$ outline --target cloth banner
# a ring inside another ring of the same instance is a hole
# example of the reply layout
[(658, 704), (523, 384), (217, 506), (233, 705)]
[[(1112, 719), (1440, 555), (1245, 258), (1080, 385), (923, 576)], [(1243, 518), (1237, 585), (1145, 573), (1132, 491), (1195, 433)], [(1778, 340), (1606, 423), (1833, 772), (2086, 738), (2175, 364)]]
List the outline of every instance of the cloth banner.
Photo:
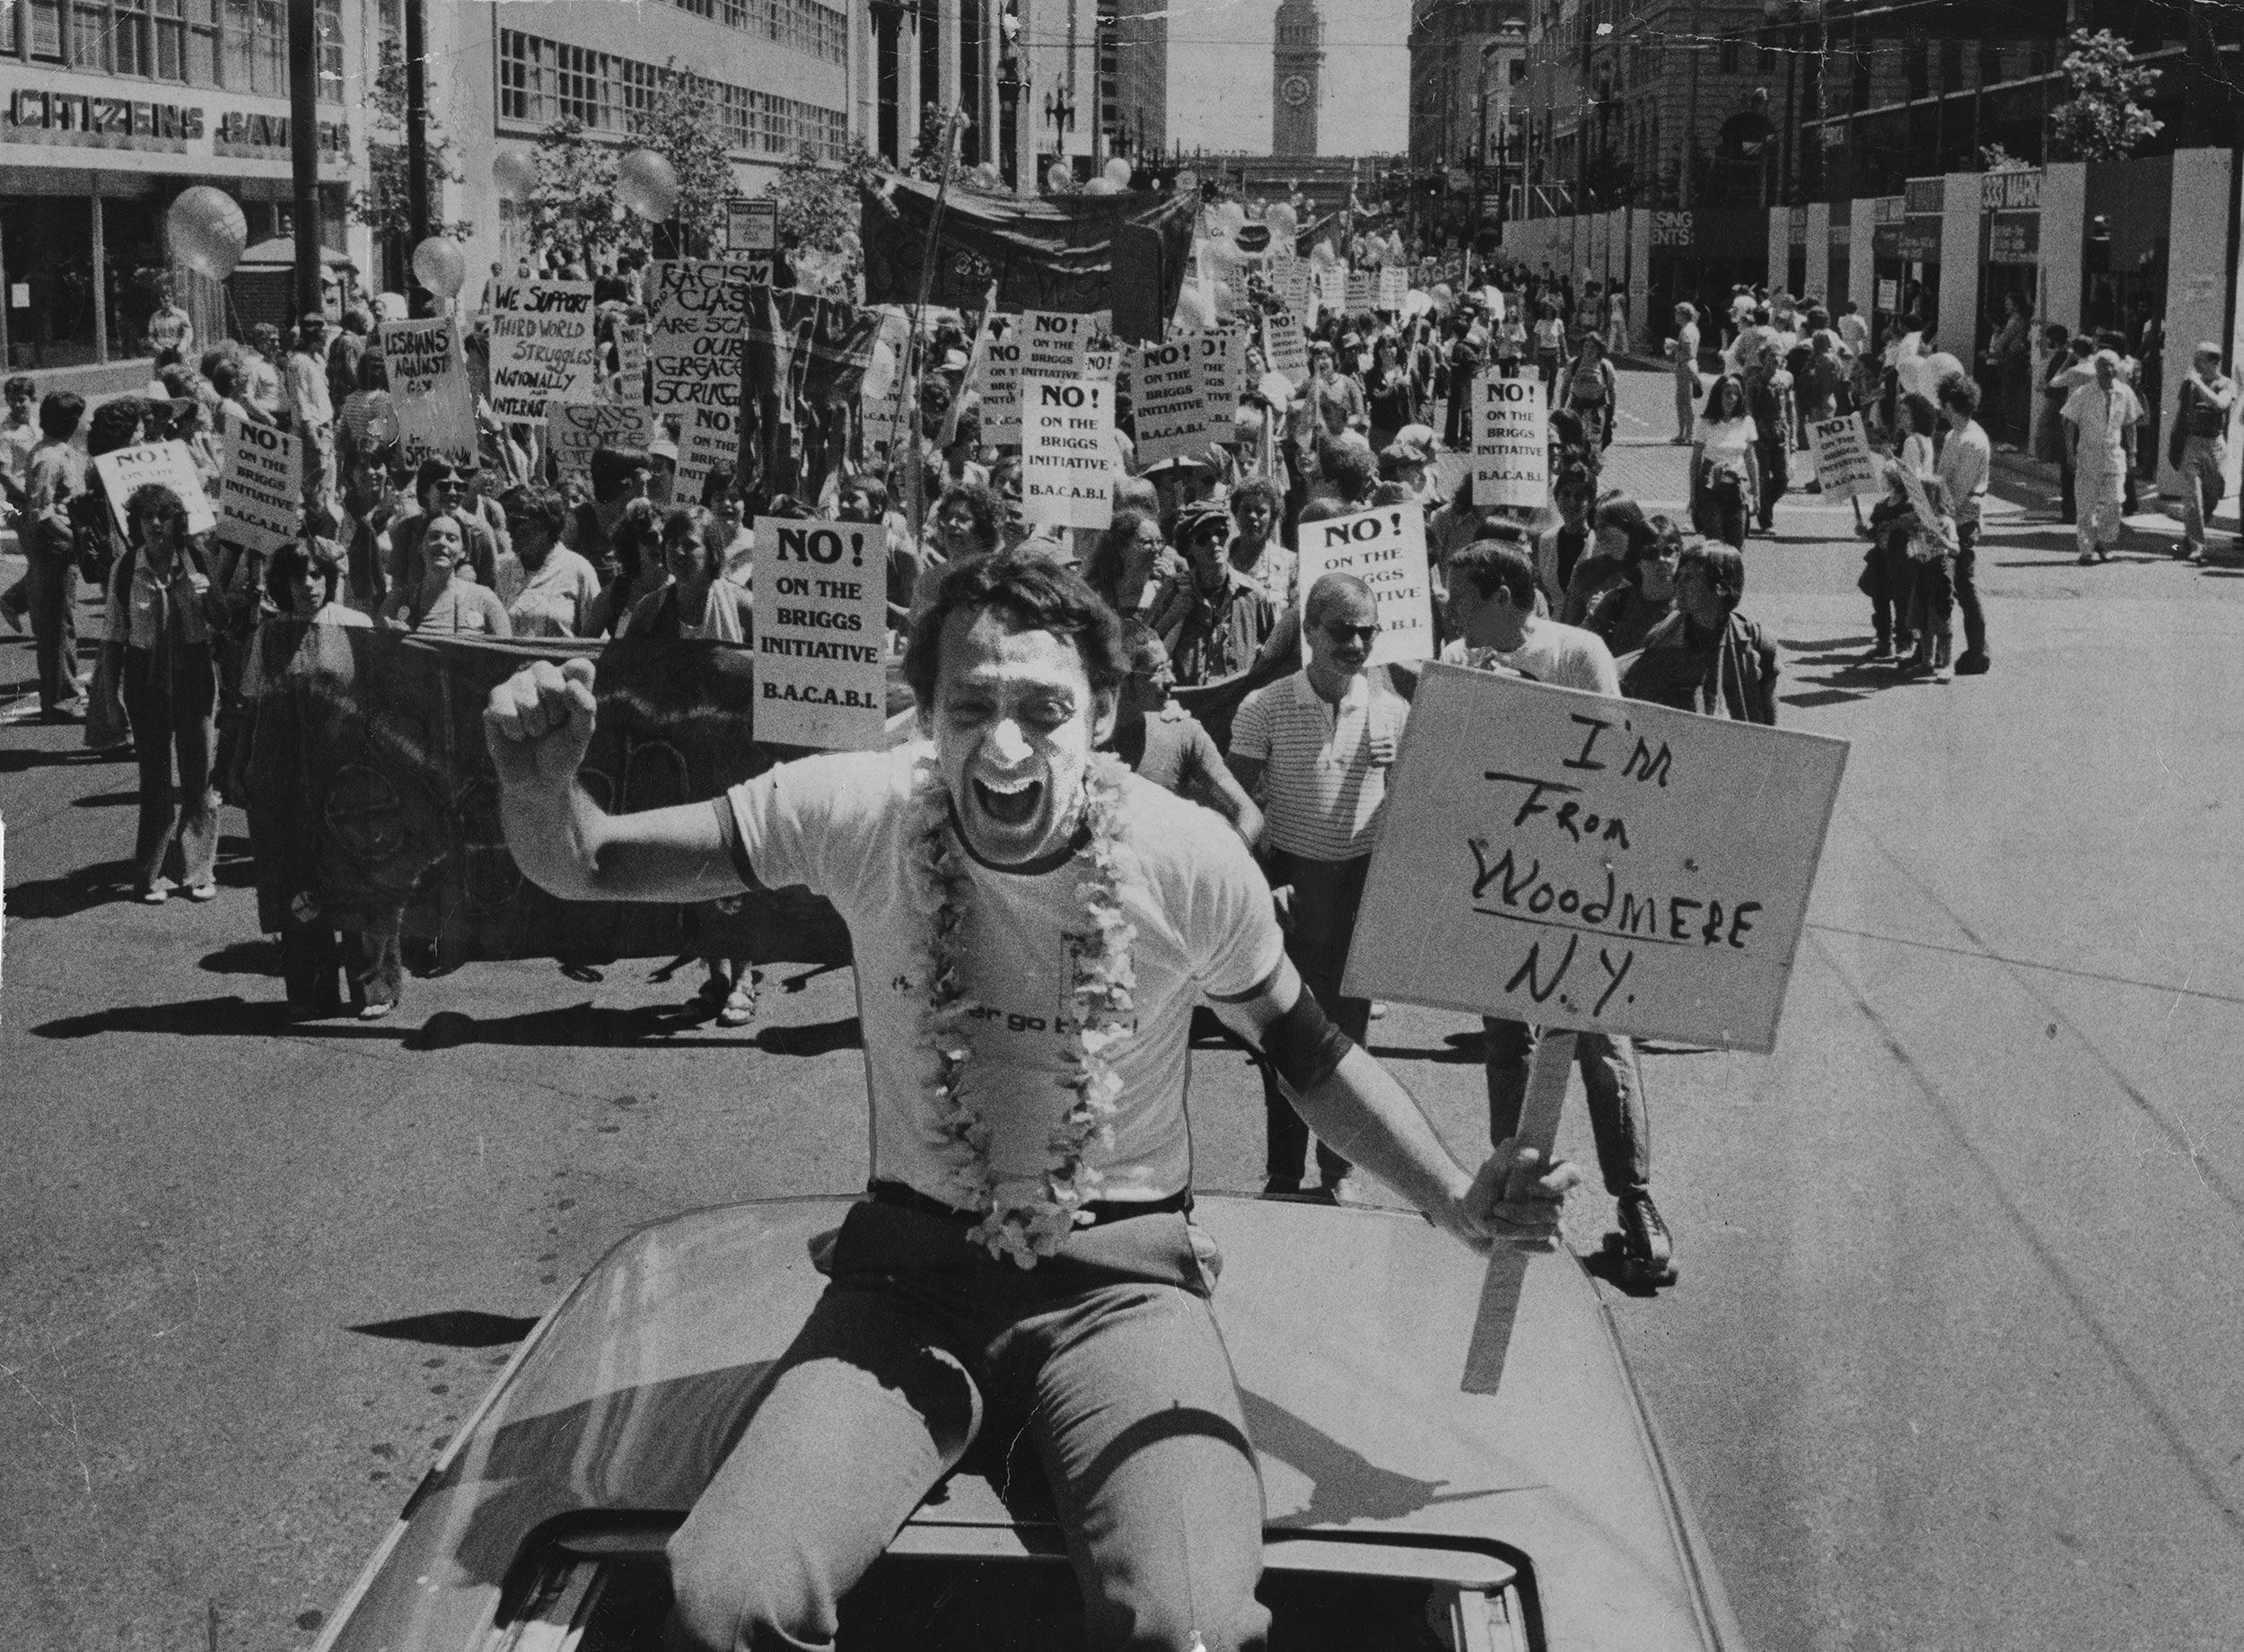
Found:
[[(934, 305), (978, 310), (995, 284), (995, 308), (1009, 311), (1118, 310), (1123, 302), (1146, 297), (1141, 290), (1118, 294), (1115, 289), (1152, 275), (1139, 260), (1116, 258), (1126, 228), (1152, 232), (1160, 251), (1153, 299), (1162, 318), (1173, 313), (1179, 297), (1199, 201), (1193, 194), (1090, 196), (1019, 200), (966, 195), (954, 188), (947, 194), (928, 299)], [(913, 304), (917, 299), (935, 196), (934, 185), (897, 179), (881, 190), (861, 192), (866, 302)]]
[(505, 846), (480, 717), (490, 689), (530, 660), (598, 655), (598, 730), (580, 777), (602, 807), (623, 813), (719, 797), (731, 786), (803, 751), (756, 740), (749, 650), (715, 642), (624, 638), (605, 643), (472, 642), (268, 618), (257, 634), (262, 691), (248, 708), (239, 774), (248, 808), (262, 929), (277, 933), (312, 913), (335, 927), (435, 938), (443, 962), (548, 957), (589, 964), (688, 954), (823, 965), (849, 960), (848, 932), (828, 904), (798, 888), (692, 905), (562, 902), (525, 879)]
[[(856, 398), (872, 360), (882, 318), (876, 310), (794, 291), (751, 285), (749, 318), (741, 358), (739, 475), (768, 495), (793, 490), (814, 497), (846, 433), (846, 404)], [(805, 476), (796, 476), (780, 433), (790, 424), (804, 430)]]

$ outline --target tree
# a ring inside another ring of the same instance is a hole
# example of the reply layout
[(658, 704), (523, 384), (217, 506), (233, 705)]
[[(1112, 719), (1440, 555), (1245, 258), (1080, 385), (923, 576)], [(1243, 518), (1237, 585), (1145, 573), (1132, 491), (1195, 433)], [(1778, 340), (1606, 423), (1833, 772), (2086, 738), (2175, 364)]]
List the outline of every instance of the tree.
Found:
[(2148, 97), (2161, 72), (2137, 66), (2128, 43), (2110, 31), (2077, 30), (2069, 38), (2073, 49), (2060, 65), (2075, 94), (2049, 113), (2053, 134), (2075, 159), (2091, 162), (2121, 161), (2163, 127), (2137, 100)]
[[(408, 151), (404, 140), (408, 110), (406, 66), (400, 47), (386, 40), (368, 102), (378, 129), (395, 135), (396, 142), (369, 138), (368, 188), (352, 192), (346, 204), (348, 219), (370, 229), (378, 239), (407, 240), (410, 235)], [(443, 184), (464, 181), (440, 123), (431, 115), (425, 118), (425, 190), (433, 210), (442, 205)], [(467, 221), (443, 222), (432, 218), (431, 232), (467, 240), (475, 227)]]
[[(679, 238), (680, 255), (699, 258), (712, 255), (711, 239), (722, 222), (723, 204), (736, 190), (724, 136), (724, 124), (713, 82), (678, 68), (674, 58), (663, 73), (653, 106), (634, 117), (631, 134), (639, 144), (663, 155), (671, 163), (679, 182), (678, 204), (670, 223)], [(644, 240), (647, 225), (634, 218)]]
[(532, 154), (541, 181), (529, 203), (528, 242), (533, 252), (564, 264), (575, 264), (588, 275), (594, 262), (611, 256), (627, 243), (627, 215), (616, 198), (616, 151), (588, 138), (582, 122), (565, 116), (544, 130)]
[(876, 188), (890, 170), (860, 139), (852, 139), (838, 165), (821, 162), (811, 146), (805, 144), (768, 187), (767, 194), (777, 203), (777, 228), (783, 246), (834, 253), (847, 251), (860, 222), (860, 187)]

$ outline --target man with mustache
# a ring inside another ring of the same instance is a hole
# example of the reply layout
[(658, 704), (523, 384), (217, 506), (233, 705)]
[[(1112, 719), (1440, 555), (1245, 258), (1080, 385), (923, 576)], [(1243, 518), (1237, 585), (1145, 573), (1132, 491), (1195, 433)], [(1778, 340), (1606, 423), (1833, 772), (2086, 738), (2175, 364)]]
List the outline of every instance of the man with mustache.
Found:
[[(949, 571), (914, 626), (906, 660), (924, 744), (785, 763), (713, 800), (622, 817), (602, 811), (575, 779), (596, 721), (592, 662), (536, 663), (495, 690), (485, 717), (510, 849), (525, 874), (562, 899), (696, 902), (799, 883), (834, 900), (852, 929), (872, 1114), (872, 1185), (842, 1226), (827, 1265), (832, 1283), (758, 1394), (732, 1451), (668, 1547), (677, 1602), (666, 1644), (678, 1648), (832, 1645), (840, 1600), (995, 1412), (1038, 1450), (1080, 1576), (1090, 1645), (1222, 1651), (1263, 1645), (1270, 1619), (1256, 1598), (1264, 1504), (1239, 1395), (1212, 1314), (1213, 1246), (1190, 1222), (1188, 1051), (1192, 1008), (1205, 996), (1267, 1053), (1310, 1123), (1468, 1246), (1555, 1246), (1559, 1203), (1580, 1173), (1508, 1144), (1474, 1176), (1452, 1160), (1409, 1096), (1326, 1018), (1284, 954), (1267, 887), (1238, 836), (1214, 817), (1098, 757), (1127, 667), (1118, 619), (1076, 575), (1033, 555), (1001, 552)], [(1352, 600), (1323, 615), (1360, 636), (1366, 609)]]

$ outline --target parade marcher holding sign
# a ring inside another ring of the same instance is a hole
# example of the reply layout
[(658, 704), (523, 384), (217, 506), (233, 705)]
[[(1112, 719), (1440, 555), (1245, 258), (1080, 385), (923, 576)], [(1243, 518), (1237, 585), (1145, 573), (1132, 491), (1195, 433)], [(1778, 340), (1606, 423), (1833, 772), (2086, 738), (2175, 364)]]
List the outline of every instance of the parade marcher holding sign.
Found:
[[(1265, 812), (1265, 863), (1289, 922), (1286, 950), (1308, 987), (1346, 1036), (1361, 1043), (1369, 1027), (1370, 1000), (1341, 997), (1339, 989), (1384, 799), (1386, 775), (1398, 751), (1408, 705), (1367, 668), (1381, 628), (1374, 593), (1354, 575), (1335, 573), (1315, 581), (1304, 603), (1302, 625), (1310, 651), (1307, 668), (1250, 694), (1233, 720), (1228, 756), (1232, 771)], [(1266, 1074), (1266, 1198), (1303, 1195), (1309, 1131)], [(1321, 1186), (1309, 1195), (1334, 1202), (1343, 1195), (1351, 1162), (1339, 1145), (1320, 1140), (1316, 1149)]]
[(1266, 653), (1287, 611), (1281, 600), (1234, 566), (1228, 554), (1232, 526), (1231, 516), (1219, 503), (1203, 502), (1186, 507), (1177, 519), (1175, 533), (1188, 566), (1164, 581), (1153, 600), (1147, 620), (1176, 666), (1178, 680), (1192, 686), (1214, 682), (1250, 669)]
[[(1613, 658), (1595, 634), (1536, 616), (1534, 569), (1523, 549), (1486, 541), (1468, 547), (1451, 559), (1450, 622), (1457, 639), (1442, 655), (1451, 663), (1521, 675), (1556, 686), (1617, 698), (1621, 689)], [(1584, 1031), (1575, 1040), (1575, 1058), (1583, 1079), (1604, 1186), (1617, 1201), (1624, 1255), (1646, 1282), (1667, 1283), (1674, 1278), (1671, 1239), (1649, 1191), (1650, 1140), (1643, 1078), (1633, 1040), (1625, 1036)], [(1518, 1130), (1538, 1030), (1520, 1021), (1484, 1016), (1484, 1056), (1492, 1141), (1509, 1141)]]
[(129, 546), (111, 570), (103, 649), (112, 652), (139, 764), (139, 818), (134, 857), (136, 896), (144, 904), (162, 904), (174, 886), (198, 903), (215, 898), (215, 868), (219, 832), (218, 800), (212, 786), (218, 683), (212, 643), (212, 585), (201, 549), (188, 531), (188, 509), (174, 491), (154, 483), (136, 488), (125, 503)]
[(1191, 1010), (1203, 995), (1267, 1053), (1310, 1123), (1467, 1244), (1555, 1245), (1559, 1202), (1579, 1173), (1503, 1152), (1475, 1176), (1454, 1164), (1407, 1095), (1329, 1022), (1286, 959), (1266, 886), (1233, 833), (1094, 753), (1126, 670), (1117, 620), (1077, 578), (1036, 557), (1007, 553), (951, 571), (915, 628), (906, 666), (930, 745), (784, 763), (712, 802), (610, 817), (576, 783), (596, 714), (592, 662), (537, 663), (494, 692), (486, 719), (510, 851), (529, 878), (564, 900), (700, 901), (798, 884), (836, 901), (849, 926), (860, 979), (872, 1116), (872, 1186), (842, 1226), (826, 1263), (833, 1282), (768, 1377), (732, 1450), (668, 1545), (676, 1601), (668, 1645), (701, 1648), (831, 1643), (840, 1601), (997, 1410), (1041, 1457), (1083, 1592), (1089, 1644), (1220, 1651), (1262, 1644), (1270, 1619), (1254, 1595), (1261, 1562), (1263, 1500), (1236, 1385), (1208, 1307), (1215, 1258), (1191, 1221), (1184, 1091)]

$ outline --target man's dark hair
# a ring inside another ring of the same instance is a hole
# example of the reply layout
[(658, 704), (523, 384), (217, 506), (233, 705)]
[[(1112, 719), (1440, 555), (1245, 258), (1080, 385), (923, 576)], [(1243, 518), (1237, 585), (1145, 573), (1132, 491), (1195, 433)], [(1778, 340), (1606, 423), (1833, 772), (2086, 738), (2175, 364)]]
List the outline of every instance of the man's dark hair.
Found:
[(568, 509), (560, 495), (548, 489), (530, 485), (522, 485), (508, 489), (501, 497), (501, 506), (506, 515), (537, 522), (544, 526), (557, 541), (565, 529)]
[(1082, 578), (1039, 555), (1012, 549), (951, 566), (942, 575), (930, 607), (914, 622), (904, 660), (905, 677), (923, 710), (934, 705), (943, 632), (953, 613), (995, 611), (1018, 631), (1048, 631), (1075, 644), (1094, 694), (1114, 695), (1130, 673), (1130, 658), (1124, 642), (1122, 622)]
[(1648, 517), (1641, 530), (1631, 530), (1625, 563), (1633, 574), (1647, 558), (1681, 553), (1683, 546), (1683, 531), (1670, 517), (1661, 514)]
[(1311, 630), (1319, 625), (1324, 616), (1344, 601), (1357, 600), (1372, 605), (1376, 614), (1376, 597), (1366, 583), (1355, 575), (1339, 572), (1332, 572), (1320, 576), (1310, 589), (1303, 604), (1303, 624)]
[(471, 471), (443, 456), (432, 454), (420, 461), (416, 472), (415, 491), (416, 497), (423, 493), (434, 482), (445, 476), (456, 474), (464, 478), (471, 475)]
[(938, 517), (955, 503), (964, 503), (971, 517), (977, 543), (995, 548), (999, 540), (1000, 511), (997, 501), (988, 489), (976, 483), (961, 483), (947, 488), (938, 501), (933, 515)]
[(86, 407), (83, 396), (72, 391), (48, 391), (40, 403), (39, 421), (42, 435), (51, 440), (66, 441), (75, 435)]
[(604, 503), (615, 498), (634, 474), (648, 466), (647, 455), (644, 450), (628, 450), (600, 446), (591, 456), (588, 466), (595, 501)]
[(1503, 588), (1515, 607), (1524, 612), (1532, 612), (1537, 590), (1533, 563), (1526, 550), (1519, 545), (1483, 539), (1453, 553), (1447, 563), (1449, 579), (1468, 578), (1484, 600)]
[(1982, 393), (1979, 385), (1969, 377), (1950, 377), (1940, 384), (1937, 391), (1938, 398), (1942, 406), (1958, 411), (1968, 419), (1975, 416), (1981, 404)]
[(854, 491), (863, 494), (874, 514), (872, 520), (877, 522), (884, 520), (888, 511), (890, 497), (887, 484), (881, 476), (869, 473), (861, 473), (851, 476), (840, 485), (838, 493), (845, 495)]
[(136, 546), (143, 541), (145, 521), (151, 514), (160, 512), (177, 520), (184, 530), (188, 511), (179, 494), (169, 485), (159, 483), (146, 483), (134, 489), (126, 503), (126, 517), (131, 538)]
[(315, 564), (302, 543), (292, 541), (274, 552), (265, 569), (265, 590), (275, 605), (285, 613), (289, 610), (292, 581), (301, 576), (322, 590), (322, 604), (334, 602), (340, 578), (340, 564), (329, 560)]
[(14, 375), (7, 378), (4, 387), (0, 387), (0, 393), (12, 397), (19, 393), (27, 398), (36, 396), (36, 389), (34, 381), (31, 377), (23, 375)]
[(1368, 450), (1328, 437), (1319, 441), (1315, 450), (1319, 475), (1347, 503), (1357, 504), (1367, 499), (1377, 481), (1376, 460)]
[(1708, 541), (1686, 549), (1680, 560), (1682, 565), (1697, 564), (1705, 570), (1714, 592), (1730, 607), (1734, 607), (1745, 591), (1746, 562), (1741, 553), (1728, 544)]
[(1282, 521), (1284, 515), (1284, 496), (1274, 482), (1265, 476), (1255, 476), (1248, 479), (1232, 490), (1228, 503), (1235, 520), (1247, 500), (1258, 498), (1268, 507), (1275, 523)]
[(1407, 485), (1397, 481), (1383, 481), (1375, 485), (1368, 503), (1373, 508), (1416, 503), (1416, 496)]

